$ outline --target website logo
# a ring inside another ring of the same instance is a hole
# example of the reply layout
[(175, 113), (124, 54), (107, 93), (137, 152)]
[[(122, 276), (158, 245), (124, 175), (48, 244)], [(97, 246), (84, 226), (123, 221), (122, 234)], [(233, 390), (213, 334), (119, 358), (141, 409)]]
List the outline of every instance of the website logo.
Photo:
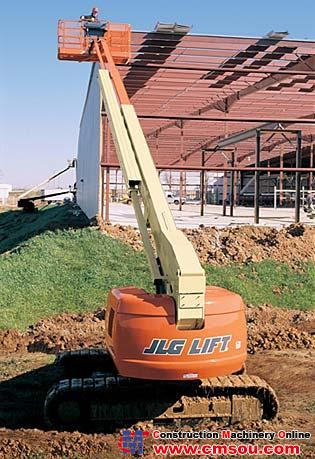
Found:
[(149, 431), (138, 430), (134, 431), (128, 430), (123, 430), (120, 438), (118, 442), (118, 446), (123, 454), (139, 455), (143, 455), (143, 442), (145, 437), (149, 436)]

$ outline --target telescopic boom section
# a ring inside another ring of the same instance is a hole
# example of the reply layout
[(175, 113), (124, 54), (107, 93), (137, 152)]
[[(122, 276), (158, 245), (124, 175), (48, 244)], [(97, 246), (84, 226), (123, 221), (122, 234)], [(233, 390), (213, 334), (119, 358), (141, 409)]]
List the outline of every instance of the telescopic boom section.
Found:
[[(137, 219), (158, 293), (166, 293), (174, 298), (176, 305), (176, 313), (178, 328), (201, 328), (204, 320), (204, 308), (205, 276), (194, 249), (182, 232), (177, 229), (163, 190), (151, 155), (139, 121), (134, 108), (130, 102), (118, 71), (111, 57), (109, 48), (103, 39), (94, 44), (104, 58), (105, 69), (99, 69), (99, 81), (102, 95), (119, 159), (124, 175), (125, 180), (129, 187)], [(151, 228), (156, 250), (156, 258), (148, 236), (147, 224)], [(144, 205), (144, 215), (140, 203), (140, 195)]]
[[(123, 173), (126, 184), (128, 185), (144, 245), (146, 254), (148, 258), (157, 293), (166, 293), (174, 299), (176, 310), (176, 322), (179, 329), (195, 329), (202, 328), (204, 324), (205, 282), (205, 275), (197, 256), (191, 244), (182, 232), (177, 229), (163, 190), (146, 140), (134, 108), (130, 101), (118, 70), (115, 64), (115, 57), (111, 50), (111, 46), (104, 33), (104, 37), (89, 39), (89, 52), (95, 61), (95, 54), (100, 64), (99, 77), (100, 88), (116, 149), (117, 154)], [(150, 227), (154, 239), (155, 251), (152, 246), (147, 228)], [(83, 60), (87, 60), (86, 53), (80, 53), (85, 56)], [(144, 211), (142, 211), (141, 198), (143, 203)]]

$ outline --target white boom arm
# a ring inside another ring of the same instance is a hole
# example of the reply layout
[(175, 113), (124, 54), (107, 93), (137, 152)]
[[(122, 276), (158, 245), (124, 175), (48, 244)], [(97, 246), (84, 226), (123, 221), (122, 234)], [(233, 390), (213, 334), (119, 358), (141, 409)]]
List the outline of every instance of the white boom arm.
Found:
[[(99, 69), (99, 80), (101, 92), (120, 164), (131, 195), (134, 208), (155, 284), (157, 288), (157, 293), (166, 293), (175, 299), (176, 311), (176, 322), (178, 327), (184, 329), (202, 328), (204, 321), (205, 281), (204, 271), (191, 244), (182, 232), (177, 229), (163, 190), (150, 152), (133, 104), (120, 104), (116, 94), (115, 87), (108, 70)], [(151, 228), (155, 246), (156, 256), (150, 242), (147, 226)], [(144, 206), (144, 215), (140, 203), (140, 195)]]

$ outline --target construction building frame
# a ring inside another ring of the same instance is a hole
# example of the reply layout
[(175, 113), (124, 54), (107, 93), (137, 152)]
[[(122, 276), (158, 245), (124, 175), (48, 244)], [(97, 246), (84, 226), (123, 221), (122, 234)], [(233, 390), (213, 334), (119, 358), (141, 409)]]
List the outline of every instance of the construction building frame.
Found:
[[(300, 220), (300, 200), (301, 178), (306, 181), (308, 189), (314, 189), (315, 123), (315, 41), (265, 37), (261, 38), (201, 35), (152, 32), (132, 32), (132, 54), (129, 62), (118, 66), (129, 96), (134, 105), (158, 171), (196, 171), (200, 173), (201, 202), (201, 216), (205, 211), (206, 193), (205, 172), (223, 172), (223, 215), (229, 203), (231, 216), (237, 197), (236, 182), (241, 183), (243, 179), (253, 180), (254, 223), (259, 223), (260, 191), (260, 180), (263, 175), (275, 174), (279, 179), (279, 185), (283, 190), (285, 175), (295, 177), (295, 222)], [(119, 167), (104, 108), (100, 106), (100, 163), (99, 213), (105, 221), (109, 221), (110, 183), (111, 171)], [(183, 194), (182, 179), (179, 184), (180, 203)], [(95, 80), (97, 72), (92, 70)]]

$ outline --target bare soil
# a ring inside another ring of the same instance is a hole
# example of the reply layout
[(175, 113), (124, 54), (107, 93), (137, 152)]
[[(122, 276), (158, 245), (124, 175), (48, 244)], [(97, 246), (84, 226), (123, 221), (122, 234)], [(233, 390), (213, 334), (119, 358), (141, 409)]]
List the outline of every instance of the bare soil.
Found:
[(41, 352), (51, 354), (55, 354), (61, 351), (89, 347), (102, 347), (104, 344), (104, 324), (105, 310), (100, 309), (94, 313), (78, 314), (70, 314), (66, 313), (43, 319), (28, 328), (26, 332), (22, 332), (12, 329), (10, 330), (0, 331), (0, 343), (2, 351), (19, 352)]
[[(68, 457), (75, 458), (111, 459), (115, 457), (123, 457), (117, 445), (120, 435), (120, 431), (110, 434), (103, 433), (93, 434), (46, 431), (42, 422), (41, 408), (48, 384), (53, 382), (53, 368), (47, 362), (47, 355), (43, 354), (13, 355), (2, 354), (0, 358), (0, 368), (6, 367), (6, 379), (0, 383), (0, 396), (2, 401), (0, 423), (0, 459), (22, 458), (47, 459)], [(272, 422), (248, 423), (233, 426), (231, 430), (278, 431), (283, 429), (290, 432), (295, 430), (312, 432), (312, 439), (287, 442), (300, 445), (302, 453), (300, 457), (305, 458), (315, 457), (314, 425), (315, 411), (315, 396), (312, 386), (315, 375), (315, 351), (285, 350), (283, 351), (264, 351), (249, 357), (248, 364), (248, 372), (265, 378), (276, 390), (280, 403), (280, 411), (278, 419)], [(219, 431), (226, 427), (219, 423), (204, 422), (193, 426), (194, 430), (204, 430)], [(145, 457), (151, 459), (155, 457), (152, 451), (153, 438), (147, 438), (145, 442)], [(133, 427), (151, 430), (153, 425), (148, 421)], [(184, 423), (181, 428), (188, 431), (193, 427)], [(159, 427), (160, 430), (174, 430), (173, 426)], [(30, 366), (38, 367), (39, 364), (44, 365), (29, 371)], [(279, 439), (274, 443), (282, 443)], [(257, 441), (258, 445), (265, 442)], [(213, 443), (213, 439), (206, 442)], [(201, 444), (206, 441), (197, 442)]]
[[(300, 224), (296, 224), (279, 229), (271, 227), (264, 227), (244, 226), (233, 228), (228, 227), (221, 229), (213, 227), (204, 227), (196, 229), (187, 229), (183, 230), (193, 245), (202, 263), (219, 264), (258, 262), (267, 259), (271, 259), (293, 265), (305, 261), (315, 261), (315, 227)], [(100, 230), (106, 234), (126, 243), (136, 250), (143, 250), (143, 246), (138, 229), (129, 226), (115, 225), (98, 222)]]
[[(104, 311), (100, 310), (92, 314), (64, 314), (40, 321), (23, 333), (12, 330), (1, 333), (0, 374), (0, 459), (18, 458), (47, 459), (68, 457), (75, 458), (111, 459), (115, 457), (123, 457), (117, 445), (120, 435), (119, 430), (112, 434), (101, 433), (93, 434), (46, 431), (42, 411), (43, 403), (47, 390), (60, 376), (53, 363), (54, 356), (59, 350), (102, 346), (104, 333)], [(315, 377), (315, 312), (306, 312), (286, 310), (266, 306), (259, 308), (249, 307), (247, 312), (249, 335), (249, 356), (247, 368), (249, 374), (255, 374), (267, 380), (275, 390), (280, 402), (280, 412), (277, 421), (245, 424), (233, 426), (233, 430), (243, 429), (277, 431), (281, 429), (290, 430), (310, 431), (312, 435), (310, 440), (296, 441), (302, 448), (302, 458), (315, 457), (315, 392), (313, 388)], [(223, 428), (223, 424), (206, 422), (193, 427), (197, 429), (219, 430)], [(155, 457), (152, 451), (153, 438), (146, 438), (144, 457), (151, 458)], [(152, 423), (141, 423), (140, 427), (151, 429)], [(192, 426), (183, 424), (182, 428), (191, 430)]]

